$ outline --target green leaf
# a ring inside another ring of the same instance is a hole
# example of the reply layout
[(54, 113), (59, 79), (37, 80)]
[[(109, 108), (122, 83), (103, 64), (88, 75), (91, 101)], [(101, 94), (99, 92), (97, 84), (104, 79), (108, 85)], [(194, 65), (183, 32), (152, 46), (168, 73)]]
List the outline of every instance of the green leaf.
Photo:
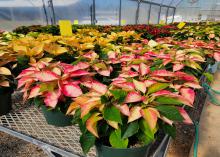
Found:
[(133, 121), (135, 122), (130, 123), (125, 132), (124, 133), (122, 138), (125, 139), (132, 136), (138, 132), (139, 128), (139, 126), (138, 121)]
[(110, 91), (116, 100), (118, 100), (118, 103), (123, 103), (127, 95), (127, 92), (119, 89), (115, 90), (110, 90)]
[(85, 123), (84, 125), (81, 119), (81, 121), (79, 120), (78, 122), (81, 133), (83, 134), (87, 132), (87, 129)]
[(137, 136), (139, 141), (144, 145), (146, 145), (150, 144), (153, 140), (147, 136), (145, 134), (145, 132), (144, 134), (141, 130), (141, 132), (139, 132)]
[(100, 125), (99, 123), (97, 127), (98, 129), (98, 133), (102, 136), (110, 136), (110, 130), (109, 132), (110, 125), (109, 127), (108, 123), (100, 123)]
[(53, 91), (56, 85), (55, 83), (41, 83), (40, 86), (40, 92)]
[(143, 63), (147, 63), (147, 61), (146, 60), (138, 59), (133, 59), (132, 62), (132, 64), (138, 64)]
[(35, 97), (34, 99), (34, 103), (37, 107), (41, 107), (40, 106), (44, 105), (44, 103), (42, 99), (37, 97)]
[(143, 119), (141, 119), (139, 123), (139, 126), (143, 133), (144, 133), (145, 137), (144, 140), (145, 138), (145, 142), (143, 142), (148, 144), (149, 142), (154, 140), (154, 133), (149, 126), (147, 122)]
[(182, 105), (183, 103), (177, 99), (175, 98), (168, 97), (164, 96), (159, 96), (161, 97), (158, 97), (154, 100), (157, 102), (161, 104), (165, 104), (176, 105)]
[(18, 64), (23, 65), (28, 65), (29, 61), (29, 57), (27, 56), (18, 56), (17, 58)]
[(151, 129), (147, 122), (143, 119), (141, 119), (139, 123), (140, 128), (145, 134), (147, 136), (151, 139), (154, 139), (154, 133)]
[(163, 60), (159, 59), (155, 61), (154, 62), (152, 65), (153, 66), (159, 65), (163, 63)]
[(183, 121), (183, 118), (179, 112), (179, 110), (175, 107), (171, 106), (161, 105), (162, 106), (157, 106), (156, 109), (164, 116), (171, 120), (178, 121)]
[(168, 83), (156, 83), (152, 85), (148, 88), (148, 94), (154, 93), (160, 90), (167, 88), (169, 85)]
[(86, 153), (84, 154), (88, 153), (91, 147), (94, 146), (96, 138), (96, 137), (89, 132), (87, 130), (87, 132), (81, 135), (80, 139), (80, 143), (84, 153)]
[(104, 118), (105, 120), (109, 120), (117, 122), (121, 124), (122, 122), (120, 111), (114, 106), (109, 106), (111, 107), (105, 107), (104, 110)]
[(202, 74), (206, 77), (209, 82), (212, 82), (214, 79), (214, 77), (211, 73), (207, 72)]
[(106, 65), (102, 62), (100, 63), (95, 64), (93, 65), (99, 68), (99, 69), (106, 70), (108, 69)]
[(110, 143), (113, 148), (127, 148), (128, 144), (128, 139), (122, 139), (121, 136), (121, 129), (117, 129), (117, 130), (112, 131), (109, 138)]
[(197, 70), (197, 69), (202, 70), (201, 66), (197, 63), (193, 61), (185, 61), (185, 65), (189, 67)]
[(77, 124), (80, 123), (78, 122), (82, 120), (81, 119), (80, 115), (81, 117), (81, 112), (80, 108), (76, 110), (75, 114), (74, 114), (71, 122), (73, 123), (71, 124)]
[(173, 138), (177, 137), (176, 136), (176, 130), (175, 126), (172, 126), (168, 124), (164, 123), (163, 123), (161, 128), (162, 128), (163, 131)]
[(104, 104), (108, 102), (109, 101), (107, 96), (103, 95), (101, 97), (101, 103)]
[(85, 124), (88, 119), (89, 119), (92, 114), (90, 113), (86, 114), (82, 119), (82, 123)]

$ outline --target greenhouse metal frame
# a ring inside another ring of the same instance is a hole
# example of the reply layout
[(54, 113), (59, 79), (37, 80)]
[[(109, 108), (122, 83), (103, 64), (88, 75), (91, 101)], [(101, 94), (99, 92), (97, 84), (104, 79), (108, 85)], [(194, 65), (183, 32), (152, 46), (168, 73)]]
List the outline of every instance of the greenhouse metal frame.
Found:
[(219, 13), (220, 1), (218, 0), (209, 1), (199, 0), (106, 0), (104, 4), (102, 0), (66, 0), (62, 1), (58, 0), (29, 0), (25, 1), (21, 0), (12, 0), (10, 1), (0, 1), (0, 20), (2, 24), (0, 29), (11, 30), (15, 28), (20, 25), (40, 25), (57, 24), (59, 20), (63, 19), (67, 19), (73, 21), (78, 19), (78, 24), (108, 25), (142, 24), (165, 24), (182, 21), (197, 22), (206, 20), (213, 21), (219, 20)]
[[(163, 0), (160, 2), (162, 3), (156, 3), (151, 1), (143, 0), (127, 0), (130, 1), (135, 1), (137, 4), (135, 19), (135, 24), (139, 24), (138, 19), (139, 19), (140, 5), (144, 3), (149, 4), (148, 17), (147, 16), (148, 21), (147, 22), (149, 25), (150, 21), (150, 17), (152, 9), (151, 10), (152, 6), (159, 6), (160, 8), (158, 11), (157, 23), (158, 23), (159, 25), (160, 21), (161, 8), (164, 7), (166, 8), (166, 18), (165, 22), (167, 25), (167, 20), (169, 9), (174, 9), (172, 16), (172, 21), (173, 23), (175, 14), (176, 10), (176, 7), (183, 1), (181, 0), (177, 0), (177, 2), (175, 5), (174, 1), (176, 0), (171, 0), (169, 4), (167, 5), (163, 3), (165, 1)], [(97, 23), (96, 14), (96, 0), (92, 0), (92, 4), (90, 8), (91, 14), (91, 24), (95, 24), (94, 25)], [(48, 0), (48, 6), (50, 9), (52, 13), (51, 15), (52, 15), (51, 19), (51, 24), (56, 24), (56, 18), (55, 11), (53, 3), (53, 0)], [(119, 18), (118, 25), (121, 25), (122, 15), (121, 17), (122, 11), (122, 0), (119, 0)], [(46, 20), (48, 16), (46, 11), (45, 14)], [(44, 0), (41, 1), (44, 3)], [(45, 6), (45, 5), (46, 4), (42, 5)], [(48, 24), (48, 21), (47, 22)]]

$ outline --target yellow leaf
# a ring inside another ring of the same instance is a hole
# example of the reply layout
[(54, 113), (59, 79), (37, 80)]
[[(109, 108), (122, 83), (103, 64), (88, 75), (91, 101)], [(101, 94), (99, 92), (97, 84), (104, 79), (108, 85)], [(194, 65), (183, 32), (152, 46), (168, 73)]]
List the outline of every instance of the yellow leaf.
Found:
[(32, 57), (30, 57), (30, 63), (36, 63), (36, 59)]
[(36, 56), (37, 55), (43, 52), (44, 44), (39, 44), (41, 45), (35, 46), (35, 47), (31, 49), (31, 54)]
[(52, 72), (56, 73), (57, 75), (61, 75), (61, 70), (59, 68), (55, 67), (52, 69)]
[(12, 67), (12, 69), (16, 68), (17, 66), (17, 64), (14, 64)]
[(7, 53), (9, 52), (1, 51), (0, 52), (0, 57)]
[(94, 65), (96, 67), (103, 70), (107, 70), (108, 69), (106, 65), (103, 63), (98, 63)]
[(5, 75), (11, 75), (11, 71), (8, 69), (4, 67), (0, 67), (0, 74)]
[(24, 53), (26, 54), (27, 50), (27, 47), (25, 46), (15, 45), (14, 44), (13, 49), (15, 52)]
[(11, 86), (10, 85), (8, 81), (2, 81), (4, 82), (0, 82), (0, 86), (7, 87)]
[(118, 122), (108, 120), (107, 123), (111, 126), (116, 129), (118, 129)]
[(143, 117), (149, 125), (151, 129), (151, 130), (155, 129), (155, 128), (157, 124), (158, 117), (161, 115), (159, 113), (156, 109), (152, 108), (146, 108), (148, 109), (143, 109), (140, 111), (142, 116), (143, 116)]
[(65, 47), (61, 47), (60, 45), (53, 43), (49, 43), (51, 44), (46, 44), (44, 48), (44, 50), (51, 54), (58, 55), (62, 54), (68, 51), (67, 50)]
[(86, 127), (88, 130), (89, 131), (95, 136), (98, 138), (99, 136), (98, 135), (97, 129), (96, 125), (97, 127), (97, 122), (102, 119), (104, 119), (98, 115), (100, 115), (100, 113), (96, 113), (92, 115), (86, 122)]
[(77, 103), (76, 102), (72, 102), (69, 107), (66, 113), (66, 115), (74, 115), (76, 110), (77, 109), (81, 106)]
[(54, 58), (45, 57), (47, 58), (43, 58), (38, 61), (42, 61), (48, 63), (52, 61), (53, 59)]
[(148, 43), (148, 45), (152, 48), (158, 45), (158, 43), (153, 40), (150, 40)]

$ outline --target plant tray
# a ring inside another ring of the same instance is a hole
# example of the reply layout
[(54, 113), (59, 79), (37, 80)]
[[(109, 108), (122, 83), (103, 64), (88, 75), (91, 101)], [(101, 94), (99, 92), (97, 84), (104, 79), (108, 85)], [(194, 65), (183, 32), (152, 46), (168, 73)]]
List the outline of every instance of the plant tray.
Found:
[[(56, 127), (51, 125), (48, 125), (43, 114), (41, 110), (32, 105), (28, 104), (23, 104), (19, 103), (22, 96), (21, 94), (13, 94), (13, 104), (14, 108), (12, 112), (6, 115), (0, 116), (0, 131), (1, 131), (34, 144), (38, 146), (44, 150), (49, 156), (54, 157), (54, 153), (59, 154), (65, 157), (80, 157), (84, 156), (79, 142), (80, 132), (79, 128), (75, 126), (60, 127)], [(152, 148), (154, 149), (151, 154), (152, 157), (163, 157), (167, 148), (168, 136), (163, 135), (158, 144)], [(95, 148), (92, 148), (90, 152), (87, 155), (87, 157), (95, 157), (96, 153)]]

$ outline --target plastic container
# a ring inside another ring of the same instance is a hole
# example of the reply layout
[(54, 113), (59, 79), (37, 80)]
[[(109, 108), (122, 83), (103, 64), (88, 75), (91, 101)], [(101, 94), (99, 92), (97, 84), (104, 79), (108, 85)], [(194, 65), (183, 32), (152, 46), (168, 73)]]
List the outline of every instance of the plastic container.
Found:
[(9, 113), (12, 108), (12, 100), (11, 102), (12, 89), (10, 88), (0, 88), (0, 116)]
[(114, 148), (102, 145), (96, 145), (96, 147), (97, 157), (147, 157), (149, 153), (149, 151), (150, 145), (142, 146), (144, 147), (130, 148), (121, 149), (117, 148)]
[(72, 125), (71, 121), (72, 119), (72, 117), (71, 116), (67, 116), (63, 113), (59, 111), (52, 110), (48, 110), (46, 106), (41, 106), (42, 111), (48, 124), (60, 127), (63, 127)]

